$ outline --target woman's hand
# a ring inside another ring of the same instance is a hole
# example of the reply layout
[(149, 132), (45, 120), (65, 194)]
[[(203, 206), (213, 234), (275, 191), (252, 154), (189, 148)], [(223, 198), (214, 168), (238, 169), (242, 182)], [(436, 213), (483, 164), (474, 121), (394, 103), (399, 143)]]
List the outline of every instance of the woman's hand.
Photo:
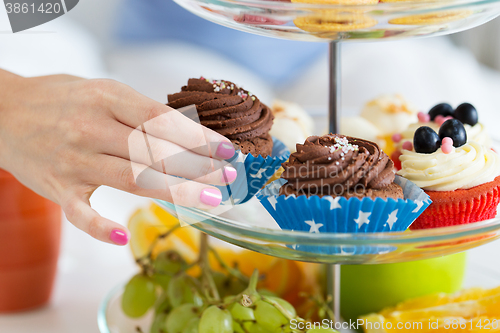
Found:
[[(102, 217), (90, 207), (89, 198), (100, 185), (106, 185), (135, 194), (169, 201), (179, 205), (203, 208), (213, 208), (220, 204), (222, 196), (218, 189), (206, 184), (221, 185), (232, 182), (236, 177), (236, 170), (222, 160), (234, 156), (234, 148), (228, 139), (202, 126), (164, 105), (145, 97), (127, 86), (111, 80), (89, 80), (63, 75), (32, 78), (24, 78), (0, 70), (0, 168), (7, 170), (27, 186), (39, 194), (61, 205), (69, 221), (85, 232), (102, 241), (122, 245), (128, 243), (129, 233), (123, 226)], [(179, 177), (193, 179), (188, 181)]]

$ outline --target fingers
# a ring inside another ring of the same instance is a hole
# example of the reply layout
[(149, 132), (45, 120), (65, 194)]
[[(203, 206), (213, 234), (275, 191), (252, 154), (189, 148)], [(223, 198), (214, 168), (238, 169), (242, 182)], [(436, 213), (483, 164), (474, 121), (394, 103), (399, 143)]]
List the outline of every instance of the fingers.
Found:
[(94, 210), (90, 207), (90, 203), (86, 200), (75, 197), (68, 200), (62, 204), (63, 211), (64, 211), (68, 220), (79, 229), (85, 232), (94, 238), (111, 244), (123, 246), (127, 244), (130, 238), (130, 232), (124, 227), (117, 223), (102, 217)]
[[(143, 131), (152, 136), (171, 142), (202, 155), (213, 157), (219, 159), (227, 159), (232, 157), (235, 152), (234, 148), (230, 141), (225, 137), (201, 125), (199, 121), (192, 120), (179, 112), (165, 105), (150, 99), (128, 87), (123, 89), (122, 94), (122, 98), (114, 99), (109, 105), (110, 110), (117, 120), (130, 127)], [(191, 118), (197, 118), (197, 113), (194, 107), (188, 112)]]
[(116, 188), (137, 195), (168, 201), (176, 205), (206, 209), (210, 209), (219, 206), (222, 200), (221, 192), (215, 187), (197, 182), (184, 179), (177, 177), (164, 174), (146, 165), (140, 164), (116, 157), (102, 155), (103, 160), (100, 162), (107, 167), (98, 175), (92, 180), (96, 184), (101, 184)]
[[(236, 170), (227, 162), (214, 159), (197, 154), (169, 141), (163, 140), (134, 129), (128, 136), (128, 145), (123, 144), (123, 140), (114, 140), (110, 141), (105, 153), (115, 156), (130, 160), (130, 161), (150, 166), (157, 171), (189, 179), (206, 184), (223, 185), (233, 182), (236, 178)], [(130, 131), (124, 130), (121, 135), (124, 135)], [(117, 141), (122, 142), (121, 146), (116, 144)]]

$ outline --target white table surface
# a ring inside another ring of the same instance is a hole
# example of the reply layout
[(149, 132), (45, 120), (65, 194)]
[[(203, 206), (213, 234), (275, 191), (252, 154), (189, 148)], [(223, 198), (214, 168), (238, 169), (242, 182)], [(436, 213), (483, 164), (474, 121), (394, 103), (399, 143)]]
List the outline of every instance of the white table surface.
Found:
[[(0, 333), (99, 333), (96, 318), (99, 304), (103, 297), (115, 286), (131, 277), (137, 269), (134, 264), (130, 251), (128, 247), (117, 247), (97, 242), (68, 223), (64, 221), (62, 248), (58, 276), (53, 297), (50, 305), (39, 310), (18, 314), (0, 315)], [(477, 286), (492, 287), (500, 285), (500, 267), (496, 264), (500, 249), (500, 240), (469, 251), (469, 262), (466, 286)], [(103, 215), (125, 224), (132, 211), (138, 207), (147, 203), (147, 199), (137, 197), (108, 188), (100, 188), (95, 194), (92, 200), (95, 208)]]

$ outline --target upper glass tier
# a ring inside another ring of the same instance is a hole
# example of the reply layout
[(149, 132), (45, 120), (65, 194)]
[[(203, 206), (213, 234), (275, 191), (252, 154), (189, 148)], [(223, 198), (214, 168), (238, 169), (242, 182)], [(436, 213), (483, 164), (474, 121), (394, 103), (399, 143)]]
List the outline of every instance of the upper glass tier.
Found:
[(482, 24), (500, 15), (500, 0), (416, 1), (393, 0), (315, 0), (247, 0), (174, 0), (184, 8), (203, 18), (228, 27), (243, 31), (271, 37), (294, 40), (318, 42), (348, 40), (386, 40), (413, 37), (434, 36), (452, 33), (472, 28)]

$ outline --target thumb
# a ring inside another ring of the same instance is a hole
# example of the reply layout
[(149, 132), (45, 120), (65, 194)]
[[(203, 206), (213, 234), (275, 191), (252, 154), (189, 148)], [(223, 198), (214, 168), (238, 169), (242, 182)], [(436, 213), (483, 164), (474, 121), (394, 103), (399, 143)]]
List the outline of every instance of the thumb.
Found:
[(125, 227), (101, 216), (90, 206), (90, 201), (75, 197), (68, 200), (61, 206), (68, 220), (76, 227), (98, 240), (112, 244), (122, 246), (127, 244), (130, 238), (130, 233)]

